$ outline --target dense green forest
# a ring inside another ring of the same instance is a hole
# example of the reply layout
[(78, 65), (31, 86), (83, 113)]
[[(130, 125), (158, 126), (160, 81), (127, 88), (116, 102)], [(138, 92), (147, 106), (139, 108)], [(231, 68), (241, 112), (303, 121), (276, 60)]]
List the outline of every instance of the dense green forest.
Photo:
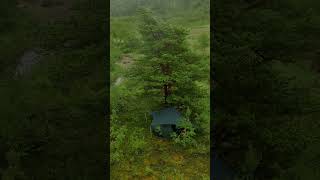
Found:
[(7, 180), (77, 179), (104, 179), (106, 171), (106, 126), (105, 115), (107, 98), (107, 34), (107, 3), (103, 0), (92, 1), (84, 0), (74, 2), (70, 0), (61, 1), (55, 0), (40, 1), (36, 0), (1, 0), (0, 5), (0, 96), (1, 101), (0, 116), (0, 179)]
[(214, 117), (212, 121), (214, 125), (212, 131), (213, 137), (213, 149), (237, 172), (239, 179), (276, 180), (291, 180), (295, 179), (316, 180), (320, 178), (320, 133), (319, 129), (320, 105), (320, 68), (319, 54), (320, 36), (320, 5), (318, 1), (310, 0), (305, 1), (291, 0), (284, 0), (280, 1), (274, 0), (229, 0), (221, 1), (217, 0), (212, 3), (213, 22), (213, 55), (212, 74), (213, 81)]
[[(111, 87), (111, 137), (110, 141), (111, 179), (209, 179), (210, 151), (209, 142), (210, 124), (209, 87), (210, 54), (209, 43), (210, 36), (209, 31), (209, 1), (140, 1), (112, 0), (111, 5), (110, 39)], [(173, 133), (170, 139), (159, 137), (150, 131), (150, 125), (152, 121), (151, 112), (167, 106), (175, 106), (182, 114), (183, 118), (178, 127), (185, 129), (184, 133)]]

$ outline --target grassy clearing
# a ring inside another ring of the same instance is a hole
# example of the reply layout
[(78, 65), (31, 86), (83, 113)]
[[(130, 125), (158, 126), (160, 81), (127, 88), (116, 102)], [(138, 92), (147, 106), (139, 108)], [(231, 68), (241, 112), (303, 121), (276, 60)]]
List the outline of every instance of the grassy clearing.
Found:
[(145, 151), (144, 154), (138, 157), (134, 157), (134, 161), (127, 161), (122, 163), (117, 166), (113, 167), (111, 177), (115, 179), (159, 179), (164, 178), (169, 180), (180, 179), (209, 179), (209, 165), (210, 161), (208, 153), (195, 153), (189, 152), (176, 146), (170, 141), (161, 139), (157, 137), (153, 136), (148, 132), (145, 133), (146, 141), (149, 146)]
[(199, 53), (203, 53), (207, 55), (208, 56), (210, 52), (210, 47), (208, 46), (203, 49), (203, 47), (202, 49), (199, 41), (203, 36), (207, 38), (206, 40), (209, 45), (210, 41), (210, 25), (206, 24), (208, 25), (205, 25), (195, 26), (190, 29), (190, 33), (188, 37), (189, 37), (188, 41), (193, 49)]

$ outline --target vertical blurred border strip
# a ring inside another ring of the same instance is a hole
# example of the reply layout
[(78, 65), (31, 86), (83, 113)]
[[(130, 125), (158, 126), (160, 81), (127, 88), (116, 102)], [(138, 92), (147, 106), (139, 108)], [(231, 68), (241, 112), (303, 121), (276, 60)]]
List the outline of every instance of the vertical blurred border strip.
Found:
[(213, 142), (214, 138), (213, 133), (213, 122), (214, 118), (213, 110), (214, 106), (213, 99), (213, 92), (214, 72), (213, 62), (214, 60), (213, 56), (214, 52), (213, 45), (214, 47), (214, 29), (213, 31), (214, 25), (214, 10), (213, 12), (214, 6), (214, 0), (210, 0), (210, 160), (211, 158), (210, 165), (210, 179), (213, 180), (214, 178), (214, 163)]
[(214, 66), (214, 61), (216, 61), (214, 40), (215, 36), (214, 36), (217, 31), (216, 27), (214, 22), (216, 21), (215, 17), (215, 9), (217, 9), (217, 7), (215, 7), (215, 0), (210, 0), (210, 108), (210, 160), (211, 158), (210, 165), (210, 179), (213, 180), (232, 180), (236, 178), (236, 177), (233, 170), (221, 159), (217, 156), (214, 145), (216, 143), (213, 143), (215, 138), (214, 132), (214, 128), (215, 118), (214, 111), (216, 107), (214, 105), (214, 88), (216, 85), (217, 80), (216, 73), (215, 75), (216, 70)]
[(110, 100), (110, 0), (106, 0), (106, 5), (107, 3), (106, 10), (106, 17), (107, 19), (106, 24), (107, 28), (106, 37), (106, 49), (107, 49), (106, 53), (107, 53), (105, 61), (106, 63), (106, 77), (107, 81), (106, 83), (107, 89), (106, 87), (107, 92), (106, 101), (106, 118), (105, 116), (106, 124), (106, 139), (104, 143), (106, 144), (106, 170), (105, 168), (106, 179), (110, 179), (110, 133), (110, 115), (111, 111)]

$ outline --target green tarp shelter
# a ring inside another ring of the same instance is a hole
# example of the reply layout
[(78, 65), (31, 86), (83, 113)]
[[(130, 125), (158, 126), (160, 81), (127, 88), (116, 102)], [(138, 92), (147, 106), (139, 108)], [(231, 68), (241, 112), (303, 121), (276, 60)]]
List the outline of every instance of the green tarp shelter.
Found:
[(175, 108), (171, 107), (167, 108), (157, 111), (151, 113), (153, 118), (153, 120), (150, 127), (152, 131), (157, 133), (157, 135), (168, 138), (170, 137), (171, 133), (176, 131), (176, 127), (181, 117), (181, 115)]

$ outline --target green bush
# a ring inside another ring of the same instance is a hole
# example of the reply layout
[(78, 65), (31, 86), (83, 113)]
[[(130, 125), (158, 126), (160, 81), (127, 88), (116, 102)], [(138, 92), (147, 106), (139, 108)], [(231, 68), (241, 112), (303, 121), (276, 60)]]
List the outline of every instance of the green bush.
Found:
[(134, 51), (139, 49), (140, 47), (141, 49), (141, 40), (135, 36), (133, 35), (131, 36), (129, 36), (124, 43), (123, 48), (124, 46), (124, 50), (126, 53)]
[(195, 138), (194, 140), (196, 134), (195, 131), (195, 130), (192, 124), (189, 120), (184, 118), (184, 119), (181, 120), (177, 126), (181, 131), (178, 133), (172, 133), (172, 136), (171, 136), (175, 143), (180, 145), (184, 147), (191, 145), (193, 145), (196, 143)]

